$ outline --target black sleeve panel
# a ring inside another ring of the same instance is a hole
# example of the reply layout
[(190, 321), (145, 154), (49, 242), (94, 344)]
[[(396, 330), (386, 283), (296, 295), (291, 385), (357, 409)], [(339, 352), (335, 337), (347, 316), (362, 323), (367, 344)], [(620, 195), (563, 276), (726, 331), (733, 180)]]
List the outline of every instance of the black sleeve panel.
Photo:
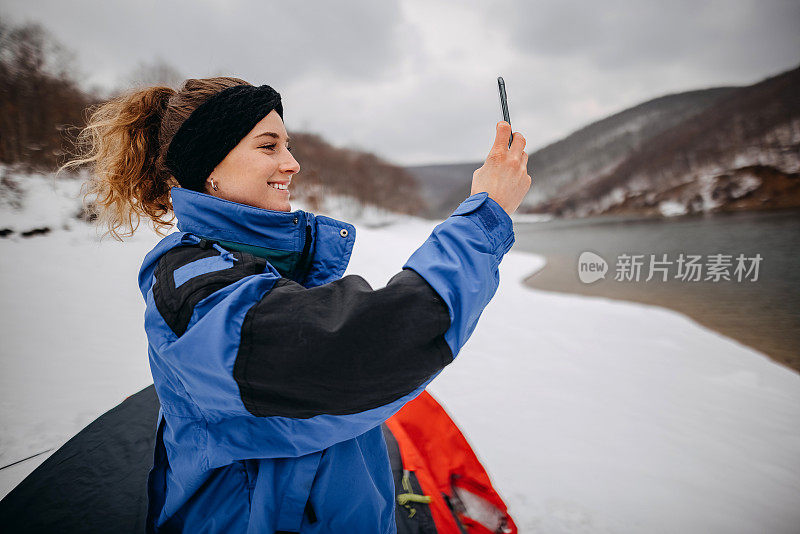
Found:
[(248, 276), (264, 272), (267, 260), (242, 252), (232, 252), (235, 262), (233, 267), (196, 276), (188, 280), (176, 288), (173, 274), (175, 270), (194, 261), (222, 254), (217, 249), (213, 248), (204, 240), (200, 244), (175, 247), (167, 252), (160, 258), (155, 270), (156, 281), (153, 287), (153, 296), (157, 309), (178, 338), (186, 331), (195, 307), (200, 301), (222, 288)]
[(435, 291), (416, 271), (405, 269), (392, 278), (384, 288), (373, 290), (362, 277), (351, 275), (330, 283), (310, 289), (284, 278), (246, 313), (234, 371), (244, 405), (253, 415), (307, 418), (322, 414), (342, 415), (356, 413), (386, 404), (411, 392), (453, 360), (453, 355), (443, 336), (450, 326), (449, 308)]

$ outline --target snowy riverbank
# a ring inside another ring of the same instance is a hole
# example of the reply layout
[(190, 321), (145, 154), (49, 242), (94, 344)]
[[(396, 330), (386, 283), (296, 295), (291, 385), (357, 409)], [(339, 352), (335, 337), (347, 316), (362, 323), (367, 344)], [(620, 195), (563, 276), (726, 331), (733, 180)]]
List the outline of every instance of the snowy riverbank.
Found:
[[(524, 533), (672, 533), (676, 532), (793, 533), (800, 519), (800, 377), (754, 351), (702, 327), (675, 312), (649, 306), (529, 290), (521, 280), (544, 264), (540, 256), (511, 252), (501, 264), (501, 286), (462, 353), (429, 387), (465, 432)], [(0, 363), (0, 466), (61, 444), (92, 420), (150, 382), (142, 320), (144, 306), (135, 281), (142, 258), (158, 239), (143, 226), (137, 236), (124, 243), (97, 240), (94, 229), (75, 219), (66, 230), (58, 217), (50, 233), (27, 238), (14, 235), (0, 240), (0, 289), (3, 317)], [(347, 274), (362, 274), (375, 288), (384, 285), (432, 229), (434, 222), (404, 218), (377, 230), (357, 224), (356, 246)], [(39, 191), (32, 206), (17, 212), (3, 205), (2, 221), (36, 218), (31, 209), (51, 217), (61, 199)], [(48, 453), (0, 472), (0, 497), (47, 457)]]

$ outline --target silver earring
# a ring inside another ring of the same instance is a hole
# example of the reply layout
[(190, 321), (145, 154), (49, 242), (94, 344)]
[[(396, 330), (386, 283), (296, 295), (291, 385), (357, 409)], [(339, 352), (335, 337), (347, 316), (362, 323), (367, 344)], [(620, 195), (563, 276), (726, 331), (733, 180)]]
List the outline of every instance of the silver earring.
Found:
[(214, 191), (218, 191), (218, 187), (217, 186), (214, 182), (212, 178), (211, 180), (211, 184)]

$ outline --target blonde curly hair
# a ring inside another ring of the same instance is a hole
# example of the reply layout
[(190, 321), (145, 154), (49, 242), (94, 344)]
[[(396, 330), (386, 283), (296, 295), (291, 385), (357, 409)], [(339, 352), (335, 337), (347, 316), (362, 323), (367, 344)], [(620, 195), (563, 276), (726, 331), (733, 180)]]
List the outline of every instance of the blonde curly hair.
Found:
[(91, 177), (82, 186), (84, 209), (97, 215), (99, 225), (108, 229), (104, 235), (110, 234), (117, 240), (132, 236), (140, 224), (141, 217), (148, 217), (157, 235), (165, 235), (172, 226), (174, 218), (169, 192), (171, 187), (180, 185), (164, 166), (164, 159), (169, 145), (176, 132), (193, 111), (215, 94), (231, 86), (249, 84), (243, 80), (231, 77), (217, 77), (202, 79), (187, 79), (177, 91), (169, 87), (155, 86), (131, 91), (89, 109), (87, 125), (77, 136), (75, 155), (58, 170), (88, 165)]

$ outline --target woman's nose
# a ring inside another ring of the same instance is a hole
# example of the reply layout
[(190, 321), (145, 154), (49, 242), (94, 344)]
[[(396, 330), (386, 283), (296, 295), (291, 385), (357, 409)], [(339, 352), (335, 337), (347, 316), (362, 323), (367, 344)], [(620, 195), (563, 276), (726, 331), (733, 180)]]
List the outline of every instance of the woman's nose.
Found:
[(286, 152), (287, 156), (282, 164), (282, 170), (285, 172), (290, 172), (296, 175), (300, 170), (300, 166), (299, 164), (291, 152), (287, 150)]

